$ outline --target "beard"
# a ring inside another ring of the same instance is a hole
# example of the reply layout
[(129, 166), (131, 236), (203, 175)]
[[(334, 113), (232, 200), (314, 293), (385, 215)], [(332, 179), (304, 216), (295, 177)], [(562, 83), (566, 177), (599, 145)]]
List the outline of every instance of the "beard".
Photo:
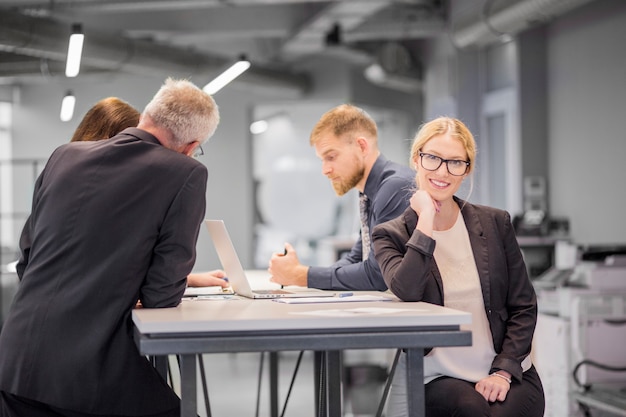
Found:
[(363, 162), (355, 158), (355, 167), (353, 171), (348, 178), (344, 180), (340, 179), (335, 181), (331, 181), (332, 186), (335, 192), (338, 196), (342, 196), (353, 188), (362, 180), (364, 175), (365, 169)]

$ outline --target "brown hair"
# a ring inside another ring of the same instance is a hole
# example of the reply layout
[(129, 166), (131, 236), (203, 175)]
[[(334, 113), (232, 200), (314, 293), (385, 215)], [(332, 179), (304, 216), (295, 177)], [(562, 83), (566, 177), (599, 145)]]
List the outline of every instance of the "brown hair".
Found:
[[(310, 144), (313, 145), (320, 139), (321, 135), (329, 132), (339, 138), (351, 132), (355, 136), (359, 134), (366, 135), (367, 139), (375, 144), (377, 140), (377, 127), (375, 121), (363, 110), (355, 106), (348, 104), (343, 104), (332, 109), (326, 112), (315, 125), (310, 135)], [(354, 139), (353, 136), (347, 139)]]
[(80, 141), (95, 141), (110, 138), (128, 127), (133, 127), (137, 126), (140, 115), (139, 111), (126, 102), (116, 97), (109, 97), (99, 101), (87, 111), (73, 135), (71, 142)]

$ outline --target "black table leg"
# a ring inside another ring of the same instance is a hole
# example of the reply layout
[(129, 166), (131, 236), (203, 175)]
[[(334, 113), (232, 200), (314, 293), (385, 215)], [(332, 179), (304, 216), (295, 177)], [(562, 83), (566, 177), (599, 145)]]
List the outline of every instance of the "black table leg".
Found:
[(342, 368), (341, 351), (327, 351), (326, 356), (327, 393), (328, 413), (328, 417), (342, 417), (342, 392), (341, 388), (342, 374)]
[(278, 373), (279, 361), (278, 352), (269, 352), (269, 364), (270, 386), (270, 417), (279, 417), (279, 409), (278, 405), (279, 401), (278, 384)]
[(325, 375), (326, 357), (326, 352), (320, 351), (314, 351), (314, 379), (315, 417), (327, 417), (326, 398), (326, 379)]
[(159, 355), (160, 356), (153, 356), (149, 358), (151, 362), (154, 367), (164, 380), (167, 381), (168, 379), (168, 357)]
[(181, 417), (197, 417), (197, 401), (196, 403), (197, 390), (196, 361), (197, 355), (193, 354), (182, 354), (180, 358), (181, 388)]
[(423, 381), (424, 379), (423, 348), (406, 349), (407, 392), (408, 416), (411, 417), (424, 417), (425, 412), (424, 407), (425, 402), (424, 385)]

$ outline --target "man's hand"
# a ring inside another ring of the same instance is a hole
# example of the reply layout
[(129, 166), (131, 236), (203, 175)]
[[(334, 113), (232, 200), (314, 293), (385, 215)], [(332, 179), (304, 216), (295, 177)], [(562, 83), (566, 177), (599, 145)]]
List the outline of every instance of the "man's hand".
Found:
[[(504, 401), (510, 389), (510, 383), (503, 377), (496, 375), (490, 375), (477, 382), (475, 386), (476, 391), (482, 395), (488, 402)], [(498, 371), (503, 376), (510, 379), (508, 372)]]
[(215, 286), (228, 287), (229, 284), (227, 280), (224, 279), (226, 276), (224, 271), (220, 270), (213, 270), (208, 272), (198, 273), (192, 273), (188, 275), (187, 280), (187, 285), (190, 287), (200, 287)]
[(269, 266), (268, 270), (271, 275), (270, 281), (285, 286), (291, 285), (305, 287), (307, 286), (307, 279), (308, 267), (300, 264), (297, 254), (293, 246), (286, 242), (285, 247), (285, 252), (278, 252), (273, 254), (269, 262)]

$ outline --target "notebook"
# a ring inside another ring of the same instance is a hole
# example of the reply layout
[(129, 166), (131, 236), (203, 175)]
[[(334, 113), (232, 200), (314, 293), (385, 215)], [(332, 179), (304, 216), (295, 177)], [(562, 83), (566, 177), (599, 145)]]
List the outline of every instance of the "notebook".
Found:
[(236, 294), (249, 298), (265, 298), (298, 297), (314, 297), (335, 296), (334, 292), (320, 290), (308, 288), (302, 288), (302, 290), (283, 289), (253, 290), (242, 266), (224, 222), (221, 220), (211, 220), (207, 219), (205, 222), (217, 253), (219, 260), (232, 288)]

